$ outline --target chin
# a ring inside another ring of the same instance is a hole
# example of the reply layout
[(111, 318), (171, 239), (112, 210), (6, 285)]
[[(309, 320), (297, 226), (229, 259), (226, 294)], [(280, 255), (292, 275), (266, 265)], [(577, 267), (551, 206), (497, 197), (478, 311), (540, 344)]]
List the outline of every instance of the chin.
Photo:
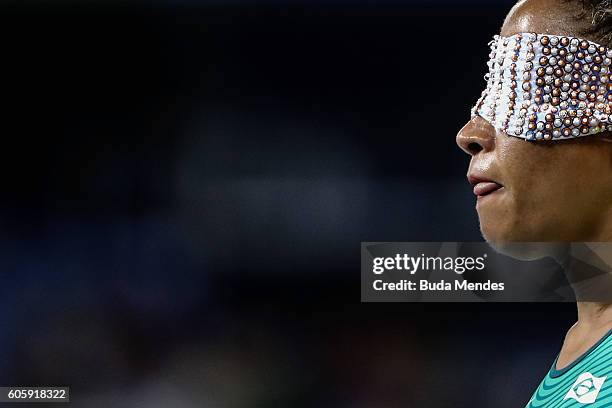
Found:
[(481, 232), (486, 242), (497, 252), (519, 260), (528, 261), (532, 261), (548, 257), (557, 257), (565, 250), (566, 244), (553, 242), (543, 236), (546, 234), (538, 234), (531, 231), (529, 232), (509, 229), (504, 229), (498, 224), (493, 228), (489, 228), (481, 222)]

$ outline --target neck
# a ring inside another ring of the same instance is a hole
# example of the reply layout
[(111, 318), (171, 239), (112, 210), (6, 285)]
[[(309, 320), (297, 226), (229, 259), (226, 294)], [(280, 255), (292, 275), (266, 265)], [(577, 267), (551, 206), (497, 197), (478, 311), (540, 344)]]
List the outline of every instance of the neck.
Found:
[(585, 329), (594, 330), (607, 328), (608, 330), (612, 328), (612, 303), (586, 302), (577, 302), (578, 316), (578, 324)]
[(564, 263), (566, 275), (574, 291), (577, 302), (578, 319), (577, 326), (587, 331), (612, 330), (612, 242), (601, 242), (599, 243), (577, 243), (571, 244)]

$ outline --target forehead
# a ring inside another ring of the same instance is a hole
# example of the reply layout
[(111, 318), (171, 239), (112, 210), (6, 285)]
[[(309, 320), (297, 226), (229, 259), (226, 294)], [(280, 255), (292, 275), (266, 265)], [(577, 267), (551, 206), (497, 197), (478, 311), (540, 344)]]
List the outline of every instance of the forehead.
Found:
[(583, 11), (579, 0), (521, 0), (510, 11), (505, 20), (501, 30), (501, 35), (505, 37), (511, 36), (518, 33), (531, 32), (546, 34), (553, 34), (565, 36), (580, 37), (579, 33), (584, 30), (587, 17), (579, 18)]

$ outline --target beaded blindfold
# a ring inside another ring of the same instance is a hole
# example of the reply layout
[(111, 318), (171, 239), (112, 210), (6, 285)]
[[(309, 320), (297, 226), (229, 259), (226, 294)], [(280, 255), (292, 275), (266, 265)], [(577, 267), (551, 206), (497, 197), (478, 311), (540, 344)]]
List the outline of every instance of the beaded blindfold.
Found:
[(587, 40), (569, 37), (528, 33), (524, 33), (506, 37), (495, 36), (492, 42), (488, 73), (485, 77), (487, 87), (472, 110), (472, 117), (479, 116), (491, 123), (495, 127), (509, 135), (529, 140), (560, 140), (590, 135), (612, 130), (612, 50)]

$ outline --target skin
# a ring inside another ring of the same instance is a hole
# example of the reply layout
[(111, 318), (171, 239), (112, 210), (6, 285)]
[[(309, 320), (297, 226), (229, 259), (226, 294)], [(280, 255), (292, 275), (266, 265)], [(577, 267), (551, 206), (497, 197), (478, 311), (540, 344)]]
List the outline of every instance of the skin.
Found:
[[(512, 242), (597, 242), (612, 241), (612, 136), (605, 134), (558, 142), (529, 142), (506, 134), (494, 128), (482, 118), (476, 116), (462, 128), (456, 138), (458, 146), (471, 156), (468, 174), (475, 172), (504, 186), (493, 194), (478, 198), (476, 207), (483, 236), (490, 244), (499, 249)], [(517, 3), (509, 13), (501, 30), (502, 37), (524, 32), (572, 36), (598, 41), (583, 34), (590, 22), (577, 2), (562, 2), (558, 0), (524, 0)], [(568, 331), (556, 368), (564, 368), (587, 350), (612, 328), (612, 305), (578, 301), (578, 322)]]

